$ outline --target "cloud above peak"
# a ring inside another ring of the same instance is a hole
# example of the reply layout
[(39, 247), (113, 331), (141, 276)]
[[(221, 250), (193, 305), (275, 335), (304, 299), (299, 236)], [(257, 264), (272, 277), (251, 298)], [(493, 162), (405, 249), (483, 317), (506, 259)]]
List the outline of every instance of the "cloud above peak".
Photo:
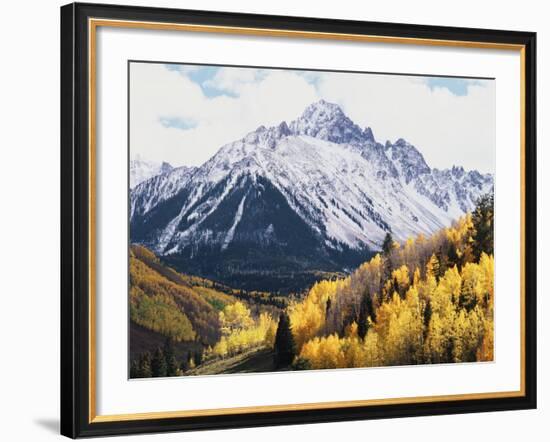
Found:
[(301, 115), (307, 106), (322, 99), (339, 105), (346, 114), (361, 127), (372, 127), (381, 142), (405, 138), (419, 148), (432, 166), (442, 168), (462, 163), (466, 168), (489, 172), (494, 171), (495, 141), (495, 100), (494, 81), (461, 79), (440, 77), (419, 77), (392, 75), (230, 67), (132, 62), (130, 66), (130, 109), (131, 155), (139, 154), (154, 161), (167, 161), (175, 165), (199, 165), (208, 160), (222, 145), (240, 138), (262, 125), (267, 127), (277, 125), (282, 121), (291, 121)]

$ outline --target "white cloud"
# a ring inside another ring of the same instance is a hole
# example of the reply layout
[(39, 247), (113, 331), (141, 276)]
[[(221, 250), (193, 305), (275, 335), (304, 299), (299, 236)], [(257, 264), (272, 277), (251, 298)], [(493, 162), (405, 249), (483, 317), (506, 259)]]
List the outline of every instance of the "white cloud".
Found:
[(387, 140), (394, 142), (397, 138), (404, 138), (418, 147), (431, 167), (446, 168), (454, 164), (463, 166), (467, 169), (477, 169), (481, 171), (494, 171), (495, 146), (495, 108), (494, 81), (488, 81), (468, 85), (468, 94), (463, 96), (454, 95), (446, 88), (441, 87), (431, 88), (423, 81), (417, 77), (409, 77), (384, 75), (324, 74), (318, 85), (320, 93), (326, 100), (339, 102), (351, 119), (361, 126), (371, 126), (377, 140), (383, 143)]
[(205, 86), (239, 95), (243, 87), (244, 87), (248, 84), (255, 83), (261, 79), (260, 71), (256, 69), (234, 68), (220, 68), (216, 73), (212, 79), (205, 81)]
[[(404, 138), (417, 146), (430, 166), (442, 168), (455, 164), (484, 171), (494, 171), (495, 109), (494, 82), (487, 81), (468, 85), (468, 95), (458, 96), (441, 87), (431, 88), (420, 78), (382, 75), (331, 73), (316, 73), (314, 85), (305, 72), (235, 68), (222, 68), (203, 85), (230, 92), (232, 96), (206, 97), (199, 84), (190, 80), (184, 71), (169, 70), (163, 65), (134, 62), (131, 66), (131, 152), (156, 161), (167, 161), (175, 165), (199, 165), (210, 158), (222, 145), (240, 138), (261, 125), (269, 126), (297, 118), (308, 104), (321, 98), (340, 104), (351, 119), (361, 126), (371, 126), (378, 141), (382, 142)], [(193, 126), (167, 127), (160, 122), (168, 120), (194, 122)]]
[[(162, 65), (140, 63), (131, 65), (130, 117), (131, 155), (139, 154), (143, 157), (156, 161), (167, 161), (174, 165), (200, 165), (211, 157), (222, 145), (240, 138), (261, 125), (269, 126), (298, 117), (306, 106), (317, 99), (314, 87), (304, 79), (290, 72), (278, 71), (272, 73), (259, 82), (242, 84), (239, 89), (240, 95), (235, 98), (223, 95), (212, 98), (205, 97), (200, 86), (178, 72), (167, 69)], [(161, 119), (178, 118), (182, 120), (192, 120), (196, 126), (186, 130), (163, 125)]]
[(172, 64), (168, 64), (164, 66), (169, 70), (171, 70), (179, 72), (184, 75), (191, 73), (194, 73), (199, 71), (204, 67), (200, 65), (194, 65)]

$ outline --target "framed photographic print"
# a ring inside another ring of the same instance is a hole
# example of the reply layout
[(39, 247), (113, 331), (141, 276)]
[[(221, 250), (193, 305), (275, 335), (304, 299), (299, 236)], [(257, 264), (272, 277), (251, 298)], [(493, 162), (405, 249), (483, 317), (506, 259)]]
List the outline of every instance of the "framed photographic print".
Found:
[(536, 252), (535, 33), (89, 4), (71, 4), (61, 8), (61, 162), (62, 231), (61, 256), (61, 432), (70, 437), (258, 426), (535, 408), (536, 404)]

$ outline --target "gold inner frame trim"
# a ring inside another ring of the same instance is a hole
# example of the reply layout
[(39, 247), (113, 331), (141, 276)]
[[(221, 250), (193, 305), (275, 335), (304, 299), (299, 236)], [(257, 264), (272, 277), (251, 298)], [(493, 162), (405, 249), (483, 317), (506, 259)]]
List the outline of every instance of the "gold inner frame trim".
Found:
[[(236, 415), (249, 413), (290, 411), (319, 410), (331, 408), (357, 407), (381, 405), (410, 404), (417, 404), (429, 402), (456, 401), (468, 399), (472, 399), (473, 394), (459, 394), (457, 395), (445, 395), (380, 399), (345, 401), (326, 402), (264, 406), (242, 407), (219, 409), (208, 409), (181, 411), (155, 412), (125, 414), (96, 416), (91, 422), (101, 422), (124, 421), (168, 418), (210, 416), (225, 415)], [(477, 399), (487, 399), (517, 397), (522, 396), (521, 391), (513, 391), (509, 392), (483, 393), (475, 395)]]
[[(525, 115), (526, 102), (525, 77), (525, 46), (520, 44), (509, 44), (499, 43), (368, 35), (240, 27), (133, 21), (89, 18), (88, 22), (89, 50), (88, 62), (89, 114), (89, 257), (89, 405), (88, 421), (92, 423), (209, 416), (232, 415), (263, 412), (318, 410), (333, 408), (341, 408), (451, 401), (523, 397), (525, 393), (525, 225), (525, 133), (526, 126)], [(391, 398), (345, 401), (223, 408), (103, 415), (96, 415), (96, 286), (95, 282), (96, 266), (96, 86), (96, 42), (97, 30), (99, 26), (107, 27), (170, 31), (174, 31), (278, 37), (333, 40), (359, 42), (487, 49), (518, 51), (520, 55), (520, 181), (521, 214), (520, 237), (520, 390), (513, 391)]]

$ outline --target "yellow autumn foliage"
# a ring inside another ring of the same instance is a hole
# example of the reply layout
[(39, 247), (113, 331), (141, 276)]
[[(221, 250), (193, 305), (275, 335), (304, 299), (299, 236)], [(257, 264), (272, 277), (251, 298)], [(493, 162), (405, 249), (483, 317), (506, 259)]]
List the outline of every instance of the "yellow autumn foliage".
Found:
[(325, 324), (327, 303), (328, 299), (335, 300), (337, 294), (347, 283), (347, 279), (342, 280), (332, 281), (325, 280), (314, 284), (305, 298), (302, 302), (292, 304), (289, 309), (289, 316), (296, 345), (299, 350), (305, 342), (317, 335)]
[(394, 294), (390, 302), (382, 304), (377, 313), (377, 322), (374, 328), (383, 344), (383, 357), (384, 365), (397, 365), (418, 363), (421, 356), (423, 327), (420, 303), (417, 288), (411, 287), (408, 291), (404, 300), (400, 298), (397, 294)]
[(243, 351), (249, 348), (258, 347), (272, 347), (274, 342), (277, 324), (273, 319), (270, 314), (264, 312), (256, 319), (253, 318), (249, 309), (243, 302), (238, 301), (233, 304), (226, 306), (219, 314), (222, 327), (222, 337), (213, 347), (211, 353), (216, 356), (223, 357), (229, 356)]
[(392, 276), (393, 280), (397, 282), (399, 289), (403, 291), (407, 289), (410, 283), (409, 268), (405, 265), (403, 265), (398, 268), (392, 272)]
[[(369, 261), (361, 265), (351, 276), (340, 281), (325, 281), (315, 284), (302, 301), (294, 303), (290, 309), (290, 317), (299, 357), (306, 359), (314, 369), (454, 362), (489, 361), (493, 359), (494, 333), (493, 315), (494, 303), (494, 257), (483, 252), (476, 263), (471, 252), (473, 218), (468, 214), (449, 227), (427, 238), (420, 235), (415, 239), (409, 239), (400, 247), (394, 247), (386, 257), (377, 254)], [(365, 292), (372, 299), (368, 315), (363, 314), (363, 340), (359, 336), (358, 315)], [(456, 255), (454, 261), (447, 258), (444, 252), (448, 244)]]

